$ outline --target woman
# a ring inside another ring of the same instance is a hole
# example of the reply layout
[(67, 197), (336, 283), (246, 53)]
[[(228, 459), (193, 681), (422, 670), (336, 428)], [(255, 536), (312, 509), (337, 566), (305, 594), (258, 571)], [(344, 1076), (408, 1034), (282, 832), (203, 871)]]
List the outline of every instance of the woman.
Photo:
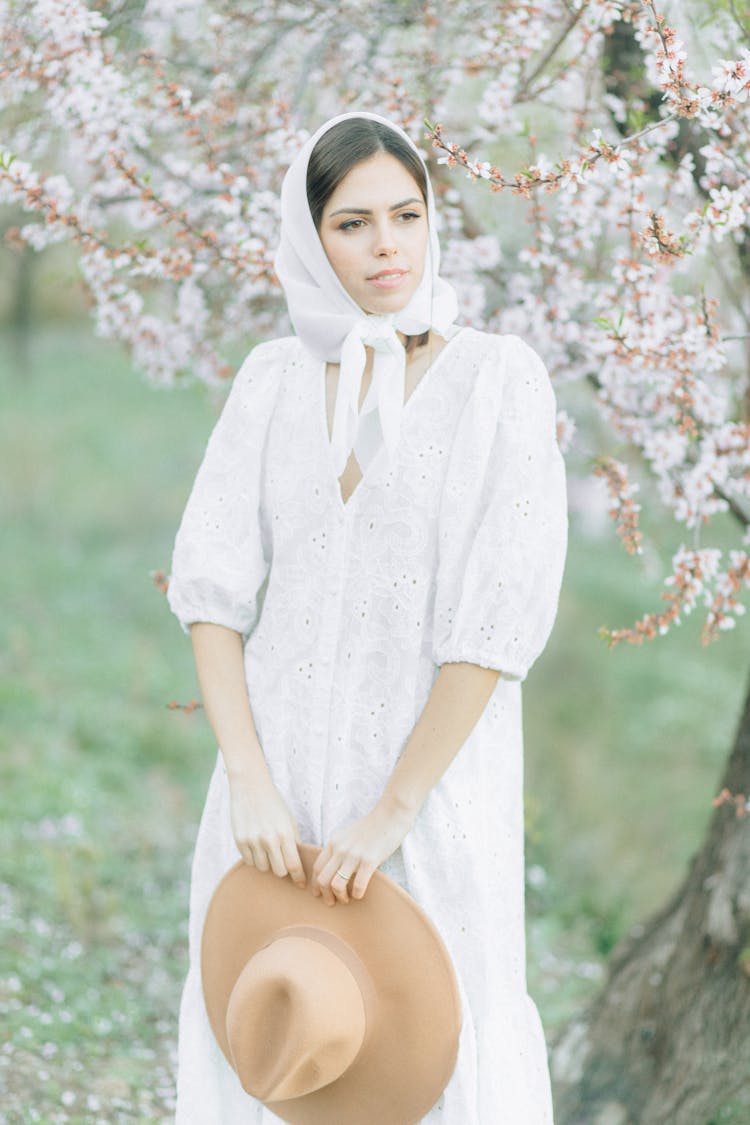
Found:
[[(175, 541), (169, 604), (192, 639), (205, 708), (220, 747), (194, 852), (190, 906), (190, 966), (180, 1011), (177, 1125), (269, 1124), (279, 1119), (244, 1092), (211, 1036), (200, 991), (199, 944), (206, 906), (220, 877), (238, 858), (295, 883), (339, 909), (363, 895), (377, 866), (399, 882), (432, 917), (449, 949), (460, 981), (462, 1027), (456, 1071), (428, 1119), (452, 1125), (547, 1125), (552, 1115), (544, 1040), (536, 1009), (526, 993), (524, 948), (521, 681), (547, 641), (556, 611), (566, 544), (565, 472), (556, 442), (554, 398), (543, 363), (521, 339), (456, 327), (456, 294), (440, 277), (433, 195), (422, 159), (404, 132), (375, 114), (334, 117), (307, 142), (284, 178), (278, 270), (296, 335), (258, 345), (244, 362), (209, 443)], [(300, 840), (323, 847), (307, 887), (296, 847)]]

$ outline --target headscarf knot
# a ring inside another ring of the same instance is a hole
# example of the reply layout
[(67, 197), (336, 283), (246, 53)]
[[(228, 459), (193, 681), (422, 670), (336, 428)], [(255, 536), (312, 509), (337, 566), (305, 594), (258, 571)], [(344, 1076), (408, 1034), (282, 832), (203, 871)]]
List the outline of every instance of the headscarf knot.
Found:
[[(400, 429), (400, 418), (405, 388), (405, 352), (394, 326), (392, 317), (368, 315), (356, 321), (342, 344), (339, 380), (331, 439), (332, 453), (337, 476), (343, 472), (352, 448), (363, 473), (383, 443), (390, 459), (394, 452)], [(361, 408), (359, 401), (368, 345), (374, 349), (374, 360), (370, 387)]]

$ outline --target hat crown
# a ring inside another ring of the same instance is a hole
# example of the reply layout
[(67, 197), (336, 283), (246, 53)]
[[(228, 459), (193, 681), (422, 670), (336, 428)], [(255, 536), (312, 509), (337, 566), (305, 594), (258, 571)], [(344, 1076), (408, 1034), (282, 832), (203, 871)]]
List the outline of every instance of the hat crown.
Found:
[(250, 958), (232, 988), (226, 1015), (226, 1030), (234, 1066), (245, 1091), (264, 1101), (286, 1100), (312, 1093), (339, 1078), (354, 1062), (364, 1042), (367, 1026), (366, 1003), (357, 973), (350, 968), (352, 952), (347, 946), (348, 957), (331, 945), (330, 934), (323, 938), (287, 934), (278, 937)]

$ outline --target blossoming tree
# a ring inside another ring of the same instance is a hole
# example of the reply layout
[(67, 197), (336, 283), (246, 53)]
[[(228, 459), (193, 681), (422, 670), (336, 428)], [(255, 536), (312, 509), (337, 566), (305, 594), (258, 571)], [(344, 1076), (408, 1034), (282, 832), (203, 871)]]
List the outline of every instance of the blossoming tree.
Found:
[[(559, 440), (572, 459), (594, 455), (594, 473), (605, 480), (618, 533), (627, 552), (641, 552), (639, 488), (685, 531), (666, 580), (662, 604), (606, 634), (610, 644), (651, 641), (700, 608), (706, 644), (737, 623), (750, 582), (750, 241), (750, 16), (736, 0), (655, 5), (647, 0), (452, 0), (232, 1), (0, 0), (1, 205), (20, 217), (9, 238), (38, 250), (65, 239), (75, 245), (98, 333), (124, 341), (148, 377), (166, 385), (190, 376), (214, 384), (229, 377), (234, 346), (284, 326), (280, 291), (272, 270), (281, 175), (309, 126), (349, 106), (381, 110), (400, 120), (429, 157), (442, 202), (445, 270), (460, 291), (465, 319), (495, 331), (523, 333), (544, 357), (559, 389)], [(750, 1061), (750, 794), (750, 695), (703, 847), (672, 903), (618, 951), (601, 997), (562, 1035), (554, 1056), (559, 1121), (698, 1125), (742, 1103)]]

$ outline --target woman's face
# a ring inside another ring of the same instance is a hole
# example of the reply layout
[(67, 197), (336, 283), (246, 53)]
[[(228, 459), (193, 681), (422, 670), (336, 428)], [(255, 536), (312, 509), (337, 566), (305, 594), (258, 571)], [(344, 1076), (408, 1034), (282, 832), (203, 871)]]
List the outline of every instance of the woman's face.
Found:
[(321, 218), (319, 236), (330, 263), (341, 283), (352, 298), (365, 312), (382, 315), (399, 311), (407, 305), (422, 279), (428, 242), (427, 208), (416, 181), (397, 158), (385, 152), (379, 152), (352, 168), (339, 184), (325, 205)]

